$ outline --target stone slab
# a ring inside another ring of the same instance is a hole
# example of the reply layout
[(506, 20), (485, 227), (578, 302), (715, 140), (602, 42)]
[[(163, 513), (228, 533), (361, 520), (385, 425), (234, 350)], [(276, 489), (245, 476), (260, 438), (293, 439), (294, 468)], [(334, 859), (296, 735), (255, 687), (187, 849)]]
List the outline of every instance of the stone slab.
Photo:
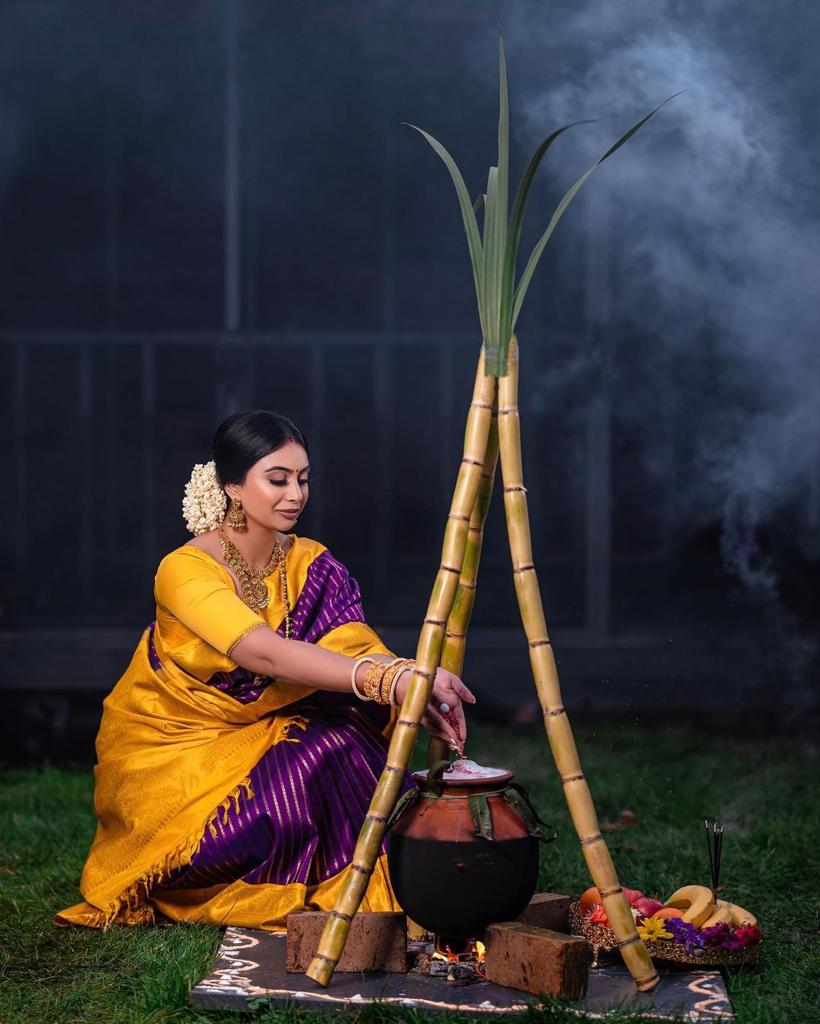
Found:
[[(415, 974), (336, 974), (326, 990), (303, 975), (287, 974), (285, 934), (238, 928), (227, 928), (212, 970), (192, 991), (192, 1005), (200, 1010), (223, 1009), (246, 1013), (262, 1007), (289, 1008), (300, 1006), (332, 1012), (357, 1009), (370, 1004), (473, 1016), (492, 1015), (516, 1016), (527, 1012), (538, 1000), (519, 992), (483, 981), (462, 988)], [(657, 963), (662, 983), (651, 993), (638, 993), (626, 969), (620, 963), (590, 968), (586, 996), (570, 1005), (593, 1015), (615, 1008), (650, 1013), (660, 1020), (684, 1016), (689, 1024), (735, 1020), (721, 974), (717, 969), (686, 969)]]

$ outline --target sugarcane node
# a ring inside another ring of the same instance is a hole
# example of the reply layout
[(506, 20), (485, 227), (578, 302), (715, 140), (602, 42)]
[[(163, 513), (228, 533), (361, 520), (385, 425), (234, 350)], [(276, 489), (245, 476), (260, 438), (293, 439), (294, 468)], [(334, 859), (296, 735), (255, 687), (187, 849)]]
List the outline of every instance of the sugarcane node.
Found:
[(585, 775), (582, 773), (578, 773), (566, 776), (561, 776), (563, 783), (568, 783), (585, 779)]
[(500, 415), (507, 415), (518, 412), (518, 407), (516, 406), (509, 407), (499, 408), (498, 413)]
[(485, 408), (492, 409), (493, 407), (492, 403), (489, 403), (479, 399), (471, 401), (471, 408)]
[(371, 814), (367, 814), (365, 818), (366, 821), (372, 821), (381, 824), (386, 823), (387, 819), (386, 817)]
[(467, 464), (477, 466), (484, 466), (483, 460), (478, 460), (468, 457), (463, 457), (461, 461), (463, 464)]
[(579, 845), (584, 846), (591, 845), (599, 841), (603, 841), (603, 837), (601, 833), (597, 832), (589, 836), (579, 839)]
[(522, 574), (529, 571), (534, 571), (535, 567), (534, 564), (526, 564), (524, 565), (513, 568), (513, 573), (517, 575)]
[(393, 765), (386, 764), (384, 770), (391, 772), (395, 774), (404, 774), (404, 769)]
[(334, 909), (329, 914), (330, 917), (339, 919), (344, 921), (349, 924), (354, 918), (350, 915)]
[(442, 564), (439, 568), (442, 570), (454, 573), (460, 575), (461, 571), (459, 568), (456, 568)]
[(566, 713), (564, 706), (557, 706), (554, 708), (550, 708), (548, 707), (544, 709), (544, 716), (558, 716)]
[(447, 518), (452, 519), (464, 521), (469, 521), (470, 517), (469, 516), (455, 513), (450, 513)]
[(435, 681), (435, 675), (424, 671), (416, 667), (413, 674), (421, 677), (433, 682)]
[(636, 985), (640, 988), (649, 987), (653, 987), (656, 982), (658, 981), (659, 977), (656, 971), (654, 971), (650, 974), (640, 979), (636, 979)]
[(459, 586), (465, 590), (475, 590), (478, 585), (474, 582), (460, 582)]
[(424, 623), (430, 624), (438, 626), (446, 626), (446, 620), (435, 619), (431, 618), (424, 618)]
[(338, 963), (338, 960), (327, 956), (321, 953), (314, 954), (314, 959), (321, 960), (329, 964), (333, 967)]
[(624, 948), (631, 945), (641, 942), (640, 936), (636, 933), (628, 938), (623, 940), (616, 941), (616, 946), (620, 949)]
[(416, 729), (420, 728), (420, 723), (409, 719), (399, 718), (396, 725), (402, 725), (408, 728)]
[(522, 492), (526, 493), (527, 489), (523, 484), (505, 485), (503, 489), (505, 493), (514, 492)]
[(549, 638), (542, 639), (538, 639), (529, 641), (529, 647), (536, 647), (540, 646), (551, 645), (551, 642)]
[(619, 886), (612, 888), (604, 890), (599, 890), (599, 893), (602, 898), (617, 894), (623, 892), (623, 888), (619, 884)]
[(360, 864), (352, 863), (351, 862), (350, 869), (368, 877), (372, 875), (374, 868), (366, 868), (359, 865)]
[(462, 639), (466, 638), (467, 633), (458, 633), (447, 630), (444, 635), (448, 638)]

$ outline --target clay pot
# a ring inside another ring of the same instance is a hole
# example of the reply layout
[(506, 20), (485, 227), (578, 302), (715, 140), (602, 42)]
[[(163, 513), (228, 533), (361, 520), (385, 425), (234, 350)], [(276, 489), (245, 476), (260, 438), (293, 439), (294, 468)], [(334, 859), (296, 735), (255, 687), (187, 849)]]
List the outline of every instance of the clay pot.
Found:
[(533, 833), (534, 821), (528, 823), (516, 807), (522, 807), (520, 796), (509, 788), (513, 773), (499, 770), (495, 778), (429, 784), (425, 772), (413, 776), (419, 784), (418, 798), (400, 814), (387, 835), (387, 853), (391, 881), (398, 900), (410, 918), (428, 930), (453, 941), (479, 936), (490, 923), (515, 919), (527, 906), (537, 886), (539, 866), (539, 841)]

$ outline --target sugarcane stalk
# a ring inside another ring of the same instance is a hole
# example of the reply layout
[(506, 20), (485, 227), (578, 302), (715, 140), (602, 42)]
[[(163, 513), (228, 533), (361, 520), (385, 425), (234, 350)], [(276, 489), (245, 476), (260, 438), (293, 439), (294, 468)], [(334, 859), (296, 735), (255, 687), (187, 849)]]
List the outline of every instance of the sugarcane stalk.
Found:
[(659, 979), (645, 946), (638, 935), (635, 923), (599, 825), (589, 786), (582, 771), (569, 719), (563, 704), (556, 665), (549, 637), (533, 559), (527, 500), (523, 479), (519, 414), (517, 405), (519, 360), (517, 341), (514, 334), (510, 340), (508, 374), (498, 380), (498, 424), (505, 510), (517, 600), (529, 647), (530, 660), (548, 739), (570, 813), (592, 881), (600, 891), (602, 902), (625, 963), (640, 990), (649, 990), (657, 984)]
[[(491, 424), (478, 493), (471, 515), (464, 558), (452, 609), (447, 621), (440, 667), (461, 676), (466, 648), (467, 631), (473, 609), (486, 520), (491, 501), (498, 457), (497, 397), (494, 405)], [(430, 767), (448, 757), (448, 744), (442, 739), (431, 736), (428, 743), (427, 762)]]
[(307, 975), (322, 986), (328, 985), (344, 948), (352, 920), (360, 905), (380, 851), (387, 821), (395, 806), (416, 741), (420, 723), (430, 699), (441, 656), (446, 625), (451, 612), (463, 564), (471, 516), (479, 490), (487, 447), (496, 382), (485, 374), (485, 353), (482, 347), (465, 432), (463, 454), (445, 530), (441, 560), (417, 646), (415, 666), (389, 746), (385, 768), (379, 780), (358, 838), (351, 864), (342, 883), (334, 909), (330, 913)]

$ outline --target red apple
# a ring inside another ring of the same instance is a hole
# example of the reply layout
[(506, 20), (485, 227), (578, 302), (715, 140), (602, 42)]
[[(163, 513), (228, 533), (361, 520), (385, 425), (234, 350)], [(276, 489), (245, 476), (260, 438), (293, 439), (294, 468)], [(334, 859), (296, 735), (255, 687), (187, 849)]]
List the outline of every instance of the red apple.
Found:
[(644, 896), (632, 902), (632, 906), (641, 914), (646, 917), (650, 917), (663, 908), (664, 904), (657, 900)]
[(644, 898), (644, 894), (638, 890), (634, 890), (624, 887), (623, 888), (623, 892), (626, 897), (629, 904), (634, 905), (637, 899)]

